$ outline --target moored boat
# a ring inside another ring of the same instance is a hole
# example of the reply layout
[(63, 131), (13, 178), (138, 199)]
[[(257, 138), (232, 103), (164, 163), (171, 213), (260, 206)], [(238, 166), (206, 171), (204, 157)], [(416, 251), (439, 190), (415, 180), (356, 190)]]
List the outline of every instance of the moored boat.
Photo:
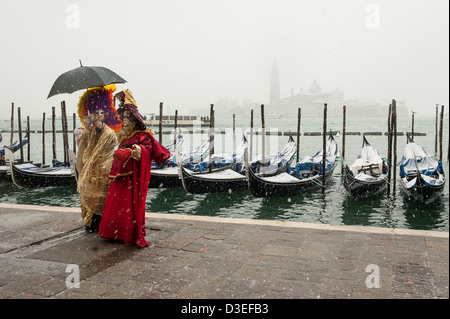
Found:
[(246, 188), (246, 178), (244, 172), (244, 157), (248, 148), (248, 142), (244, 135), (241, 143), (234, 153), (215, 155), (211, 158), (211, 172), (209, 169), (209, 159), (201, 162), (195, 165), (179, 165), (179, 172), (183, 188), (189, 193), (210, 193), (241, 190)]
[[(247, 170), (248, 180), (248, 188), (251, 194), (256, 197), (267, 197), (290, 196), (298, 195), (310, 189), (321, 185), (323, 166), (322, 168), (323, 151), (319, 151), (313, 156), (308, 156), (302, 159), (292, 168), (290, 164), (285, 167), (284, 171), (271, 175), (264, 174), (252, 168)], [(339, 153), (337, 143), (331, 134), (327, 142), (326, 151), (325, 179), (329, 179), (337, 165), (337, 158)]]
[[(166, 161), (160, 165), (152, 164), (151, 173), (151, 177), (149, 183), (149, 188), (164, 188), (181, 187), (182, 185), (179, 175), (177, 164), (177, 156), (179, 147), (177, 147), (171, 157)], [(192, 152), (180, 154), (181, 162), (184, 166), (190, 163), (197, 163), (201, 161), (206, 155), (209, 149), (209, 140), (208, 140), (196, 148)]]
[[(237, 150), (236, 155), (233, 156), (233, 161), (228, 161), (229, 165), (219, 165), (215, 164), (215, 170), (211, 172), (206, 171), (202, 172), (194, 172), (184, 167), (180, 167), (180, 175), (182, 179), (183, 186), (186, 191), (190, 193), (205, 193), (228, 192), (243, 190), (247, 189), (247, 179), (246, 172), (249, 166), (245, 162), (248, 145), (246, 139)], [(296, 151), (296, 144), (290, 136), (288, 142), (281, 151), (270, 155), (266, 157), (266, 163), (272, 163), (266, 167), (271, 174), (275, 174), (281, 170), (285, 170), (287, 165)], [(256, 170), (260, 170), (261, 160), (255, 160), (250, 165)]]
[(402, 192), (410, 199), (428, 203), (437, 198), (443, 191), (446, 181), (442, 161), (436, 159), (429, 155), (423, 147), (417, 144), (407, 135), (407, 142), (404, 153), (401, 160), (400, 167), (400, 173)]
[(55, 167), (41, 168), (33, 164), (15, 164), (13, 154), (8, 148), (5, 152), (7, 163), (9, 163), (11, 178), (14, 184), (19, 187), (24, 188), (58, 186), (65, 186), (76, 185), (75, 158), (75, 154), (69, 149), (69, 155), (71, 166), (69, 167)]
[(229, 192), (240, 190), (245, 190), (247, 184), (245, 175), (243, 172), (236, 169), (236, 165), (232, 165), (232, 167), (224, 169), (220, 169), (209, 173), (208, 172), (204, 173), (194, 172), (189, 170), (184, 167), (180, 167), (182, 175), (182, 184), (186, 192), (195, 194), (200, 193), (206, 193)]
[[(6, 145), (2, 147), (0, 147), (0, 156), (5, 156), (5, 149), (11, 150), (11, 146), (10, 145)], [(11, 152), (15, 152), (20, 149), (20, 143), (19, 141), (15, 141), (13, 144), (13, 151)], [(27, 135), (26, 137), (22, 139), (22, 146), (28, 144), (29, 139)]]
[(344, 172), (344, 187), (351, 196), (357, 198), (364, 198), (373, 196), (382, 192), (387, 186), (387, 179), (388, 167), (379, 153), (374, 147), (370, 145), (365, 136), (363, 136), (363, 144), (360, 153), (355, 161), (350, 166), (346, 165)]

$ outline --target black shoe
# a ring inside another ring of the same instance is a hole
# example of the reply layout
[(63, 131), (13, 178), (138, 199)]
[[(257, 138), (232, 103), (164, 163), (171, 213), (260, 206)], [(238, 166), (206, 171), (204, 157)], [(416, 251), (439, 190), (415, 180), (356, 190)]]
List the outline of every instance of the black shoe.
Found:
[(98, 232), (99, 224), (100, 224), (101, 216), (99, 215), (94, 215), (92, 218), (91, 225), (90, 227), (86, 226), (87, 231), (90, 232)]

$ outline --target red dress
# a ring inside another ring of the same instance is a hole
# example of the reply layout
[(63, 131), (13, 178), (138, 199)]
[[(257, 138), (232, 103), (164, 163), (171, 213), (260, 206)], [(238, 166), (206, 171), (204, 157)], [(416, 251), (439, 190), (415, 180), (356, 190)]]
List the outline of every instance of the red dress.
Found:
[[(121, 143), (118, 150), (116, 151), (109, 176), (112, 180), (109, 189), (102, 218), (100, 223), (98, 232), (101, 237), (109, 239), (121, 239), (127, 244), (136, 244), (141, 247), (151, 245), (145, 239), (145, 205), (151, 172), (151, 162), (153, 159), (158, 165), (170, 157), (170, 153), (166, 148), (156, 141), (150, 133), (146, 132), (138, 132), (130, 138)], [(132, 148), (133, 144), (138, 144), (141, 148), (141, 160), (137, 161), (131, 158), (131, 153), (125, 161), (124, 158), (124, 150)]]

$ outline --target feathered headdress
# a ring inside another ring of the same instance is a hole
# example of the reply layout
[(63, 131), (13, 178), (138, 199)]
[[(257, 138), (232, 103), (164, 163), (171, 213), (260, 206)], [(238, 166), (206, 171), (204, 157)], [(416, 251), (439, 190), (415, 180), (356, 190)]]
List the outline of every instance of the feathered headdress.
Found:
[(107, 114), (106, 118), (104, 122), (107, 125), (116, 132), (120, 130), (123, 124), (119, 117), (116, 114), (116, 110), (114, 106), (113, 99), (113, 93), (116, 89), (116, 86), (114, 84), (102, 87), (89, 88), (80, 98), (78, 105), (78, 114), (83, 125), (89, 125), (88, 120), (87, 120), (91, 115), (100, 110)]

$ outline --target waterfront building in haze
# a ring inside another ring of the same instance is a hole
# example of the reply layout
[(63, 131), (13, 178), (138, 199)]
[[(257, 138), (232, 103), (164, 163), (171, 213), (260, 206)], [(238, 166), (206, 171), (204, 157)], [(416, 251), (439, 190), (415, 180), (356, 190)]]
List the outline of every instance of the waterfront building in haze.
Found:
[[(302, 117), (322, 117), (324, 103), (327, 103), (327, 113), (329, 117), (338, 116), (342, 116), (342, 106), (347, 105), (347, 116), (352, 117), (374, 117), (387, 116), (389, 107), (392, 100), (383, 101), (379, 101), (361, 98), (345, 99), (343, 90), (336, 89), (329, 91), (324, 91), (316, 79), (314, 79), (305, 92), (302, 87), (299, 92), (295, 93), (292, 87), (290, 96), (281, 97), (280, 91), (281, 85), (279, 71), (274, 57), (270, 74), (270, 80), (269, 105), (265, 108), (267, 116), (278, 117), (288, 117), (297, 116), (299, 106), (302, 110)], [(398, 116), (408, 116), (408, 111), (404, 101), (396, 100), (397, 104), (397, 112)]]

